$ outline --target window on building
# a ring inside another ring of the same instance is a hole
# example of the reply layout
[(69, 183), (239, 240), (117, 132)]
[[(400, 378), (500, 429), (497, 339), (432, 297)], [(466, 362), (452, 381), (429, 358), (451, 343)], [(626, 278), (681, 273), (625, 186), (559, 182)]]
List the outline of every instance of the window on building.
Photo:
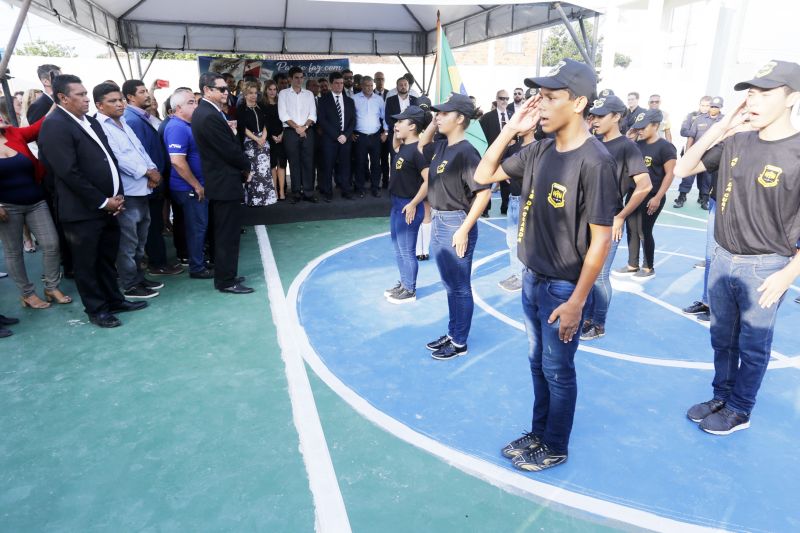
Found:
[(522, 34), (518, 34), (505, 38), (505, 49), (506, 53), (512, 53), (519, 54), (523, 53), (523, 38)]

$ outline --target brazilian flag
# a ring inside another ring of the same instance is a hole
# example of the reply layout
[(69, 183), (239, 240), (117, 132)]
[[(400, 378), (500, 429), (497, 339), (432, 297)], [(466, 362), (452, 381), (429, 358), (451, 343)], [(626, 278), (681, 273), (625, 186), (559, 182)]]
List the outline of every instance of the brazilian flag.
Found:
[[(443, 29), (437, 18), (438, 45), (437, 50), (437, 63), (438, 79), (436, 99), (435, 103), (441, 103), (447, 100), (452, 92), (468, 95), (467, 91), (463, 83), (450, 47)], [(465, 137), (478, 151), (482, 156), (488, 148), (488, 143), (478, 120), (473, 120), (465, 133)]]

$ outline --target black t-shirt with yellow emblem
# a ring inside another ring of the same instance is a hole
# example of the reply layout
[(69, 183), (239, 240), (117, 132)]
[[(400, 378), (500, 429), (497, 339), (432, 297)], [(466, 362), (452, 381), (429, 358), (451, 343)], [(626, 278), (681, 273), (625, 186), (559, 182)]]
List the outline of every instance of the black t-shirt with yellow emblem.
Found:
[(666, 173), (664, 166), (668, 161), (677, 159), (677, 151), (674, 145), (664, 139), (660, 138), (651, 144), (644, 141), (637, 141), (637, 145), (643, 156), (645, 165), (649, 173), (653, 188), (651, 192), (651, 196), (656, 194), (661, 186)]
[(566, 152), (557, 152), (554, 139), (546, 139), (529, 145), (502, 163), (503, 170), (510, 178), (523, 178), (519, 231), (517, 235), (519, 259), (534, 272), (552, 278), (575, 281), (579, 278), (583, 263), (590, 244), (590, 225), (612, 226), (614, 217), (621, 208), (614, 160), (600, 140), (590, 136), (579, 148)]
[(779, 141), (767, 141), (760, 139), (757, 132), (741, 132), (712, 147), (701, 159), (708, 172), (717, 172), (717, 203), (714, 235), (717, 243), (732, 254), (745, 255), (778, 254), (789, 257), (796, 253), (796, 244), (800, 238), (800, 132)]
[(401, 198), (413, 198), (419, 191), (419, 189), (423, 182), (421, 171), (427, 168), (427, 163), (423, 156), (418, 149), (418, 142), (400, 145), (399, 150), (393, 154), (390, 180), (388, 189), (391, 194)]
[(474, 175), (481, 158), (477, 150), (466, 140), (460, 141), (450, 147), (446, 139), (432, 142), (424, 147), (424, 158), (429, 163), (428, 186), (428, 201), (433, 209), (444, 211), (470, 210), (476, 192), (490, 188), (490, 186), (477, 184), (474, 180)]

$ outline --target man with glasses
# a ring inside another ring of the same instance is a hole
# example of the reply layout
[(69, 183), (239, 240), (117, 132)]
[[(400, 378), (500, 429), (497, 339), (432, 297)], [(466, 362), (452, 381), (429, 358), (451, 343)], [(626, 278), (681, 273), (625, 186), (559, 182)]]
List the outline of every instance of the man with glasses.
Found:
[(352, 98), (354, 94), (354, 72), (348, 69), (342, 71), (344, 86), (344, 94), (349, 97)]
[(202, 173), (205, 179), (204, 188), (205, 197), (209, 199), (213, 222), (215, 258), (214, 287), (223, 293), (242, 294), (252, 293), (253, 289), (242, 285), (243, 278), (238, 277), (238, 264), (242, 217), (241, 205), (244, 199), (243, 183), (250, 178), (250, 161), (246, 156), (238, 139), (229, 126), (221, 107), (226, 103), (229, 90), (222, 76), (216, 73), (206, 73), (200, 76), (199, 84), (203, 97), (191, 117), (191, 130), (200, 156)]
[(661, 110), (663, 118), (659, 130), (659, 136), (665, 139), (672, 144), (671, 125), (668, 113), (660, 109), (661, 100), (661, 96), (657, 94), (654, 94), (649, 97), (648, 104), (650, 109)]
[[(513, 114), (513, 110), (509, 109), (509, 99), (508, 92), (501, 89), (496, 94), (495, 108), (485, 114), (480, 118), (479, 122), (489, 145), (493, 143), (507, 123)], [(500, 182), (501, 198), (501, 215), (507, 215), (510, 192), (510, 185), (507, 181)], [(491, 201), (486, 211), (491, 210)]]
[(302, 88), (304, 76), (302, 69), (298, 67), (292, 67), (289, 71), (291, 87), (280, 92), (278, 99), (278, 113), (284, 127), (284, 134), (283, 143), (289, 160), (291, 188), (293, 195), (292, 203), (298, 203), (301, 198), (313, 203), (318, 201), (314, 194), (314, 186), (315, 134), (313, 127), (317, 120), (316, 101), (312, 92)]

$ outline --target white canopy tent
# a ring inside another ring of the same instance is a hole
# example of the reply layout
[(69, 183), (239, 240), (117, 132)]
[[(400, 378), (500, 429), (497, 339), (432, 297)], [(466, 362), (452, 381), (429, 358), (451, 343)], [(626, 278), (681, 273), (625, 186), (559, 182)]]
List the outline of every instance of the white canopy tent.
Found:
[(595, 17), (599, 11), (585, 6), (588, 2), (562, 3), (546, 1), (494, 4), (478, 4), (473, 0), (456, 0), (437, 3), (423, 0), (411, 3), (396, 3), (385, 0), (359, 1), (297, 0), (240, 0), (224, 3), (196, 0), (190, 3), (158, 0), (33, 0), (31, 7), (37, 14), (52, 17), (93, 37), (128, 50), (173, 50), (230, 53), (355, 54), (365, 55), (398, 54), (415, 56), (428, 55), (435, 51), (436, 16), (439, 11), (451, 47), (456, 48), (495, 38), (547, 27), (563, 22), (562, 12), (569, 21)]
[[(162, 0), (23, 0), (17, 27), (11, 36), (0, 67), (0, 80), (6, 85), (6, 68), (20, 29), (29, 8), (39, 15), (52, 18), (112, 47), (128, 52), (153, 51), (150, 61), (161, 51), (232, 53), (342, 55), (380, 55), (425, 56), (435, 53), (437, 12), (440, 17), (450, 45), (454, 49), (500, 37), (536, 30), (564, 23), (586, 62), (593, 65), (597, 47), (597, 31), (592, 41), (585, 30), (584, 19), (599, 17), (599, 9), (588, 6), (593, 0), (568, 3), (547, 1), (513, 1), (500, 4), (479, 4), (480, 0), (417, 0), (411, 3), (395, 3), (390, 0), (237, 0), (225, 3), (196, 0), (188, 3)], [(572, 21), (579, 21), (580, 35), (572, 26)]]

